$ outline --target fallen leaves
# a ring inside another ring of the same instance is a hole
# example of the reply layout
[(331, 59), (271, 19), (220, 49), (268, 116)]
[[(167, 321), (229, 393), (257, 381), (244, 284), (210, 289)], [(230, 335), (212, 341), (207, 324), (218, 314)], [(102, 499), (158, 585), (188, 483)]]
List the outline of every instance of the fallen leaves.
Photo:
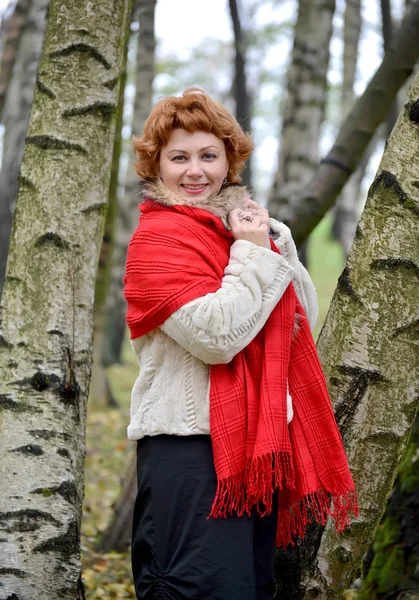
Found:
[(131, 571), (130, 552), (101, 554), (94, 549), (112, 517), (112, 506), (116, 501), (121, 488), (121, 479), (131, 459), (131, 454), (134, 450), (134, 445), (126, 440), (126, 429), (129, 419), (129, 392), (137, 374), (137, 369), (132, 361), (109, 369), (113, 391), (120, 408), (105, 408), (89, 404), (87, 419), (87, 448), (85, 464), (85, 494), (81, 537), (82, 561), (82, 574), (87, 600), (112, 599), (120, 600), (127, 599), (136, 600)]

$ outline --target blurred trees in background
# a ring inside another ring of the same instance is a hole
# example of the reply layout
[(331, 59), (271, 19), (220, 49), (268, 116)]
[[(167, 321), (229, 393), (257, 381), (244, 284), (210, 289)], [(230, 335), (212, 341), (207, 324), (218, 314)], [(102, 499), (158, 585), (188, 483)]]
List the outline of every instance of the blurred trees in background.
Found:
[[(98, 205), (108, 204), (95, 296), (95, 331), (94, 364), (90, 396), (95, 405), (113, 403), (105, 367), (122, 361), (125, 331), (125, 304), (122, 285), (126, 248), (138, 221), (138, 179), (133, 164), (131, 135), (139, 136), (153, 100), (197, 84), (226, 105), (256, 140), (256, 152), (243, 177), (257, 201), (268, 205), (272, 216), (288, 223), (301, 252), (315, 226), (333, 208), (333, 233), (348, 258), (318, 344), (338, 419), (360, 492), (361, 516), (348, 532), (337, 539), (329, 528), (313, 527), (305, 543), (278, 557), (278, 598), (338, 598), (343, 588), (359, 575), (359, 565), (372, 540), (406, 444), (417, 405), (405, 371), (413, 354), (415, 322), (411, 291), (418, 270), (418, 251), (412, 232), (417, 213), (419, 173), (415, 172), (417, 127), (415, 98), (419, 95), (417, 79), (384, 155), (352, 247), (356, 227), (364, 200), (365, 174), (380, 136), (388, 137), (397, 116), (397, 93), (405, 104), (406, 83), (419, 57), (419, 1), (398, 2), (395, 19), (389, 0), (380, 0), (383, 59), (369, 84), (360, 91), (359, 76), (371, 51), (362, 47), (362, 36), (375, 26), (363, 18), (361, 0), (252, 0), (229, 0), (225, 7), (231, 22), (231, 40), (218, 39), (216, 30), (186, 53), (157, 44), (155, 38), (156, 0), (133, 0), (130, 37), (123, 58), (122, 38), (118, 38), (118, 69), (108, 87), (119, 92), (117, 109), (97, 109), (109, 127), (95, 123), (107, 140)], [(37, 71), (47, 20), (48, 0), (17, 0), (8, 10), (2, 22), (0, 90), (0, 117), (4, 128), (0, 182), (0, 295), (2, 290), (19, 173), (36, 80), (36, 93), (59, 102)], [(418, 540), (411, 532), (419, 501), (414, 490), (417, 434), (413, 436), (373, 549), (367, 554), (360, 598), (381, 599), (402, 589), (413, 589), (419, 578)], [(100, 543), (100, 550), (123, 549), (129, 544), (135, 485), (135, 462), (131, 461), (123, 478), (122, 494), (115, 506), (114, 517)], [(16, 309), (27, 311), (31, 295), (10, 295), (10, 281), (2, 299), (3, 329), (12, 318), (20, 319)], [(59, 367), (48, 367), (46, 343), (44, 357), (40, 348), (35, 351), (38, 363), (21, 378), (28, 381), (44, 368), (60, 379)], [(14, 342), (0, 331), (0, 364), (6, 364)], [(90, 365), (87, 354), (75, 369), (83, 369), (83, 392), (90, 381)], [(45, 104), (37, 106), (35, 99), (33, 118), (48, 122)], [(81, 499), (82, 469), (79, 457), (74, 464), (77, 471), (77, 499)], [(5, 393), (2, 407), (10, 411), (11, 402), (26, 402), (17, 394), (11, 398)], [(386, 407), (387, 422), (380, 422), (379, 407), (391, 396), (393, 404)], [(83, 38), (93, 32), (94, 19), (76, 30)], [(84, 393), (77, 400), (80, 412), (79, 428), (84, 429)], [(10, 370), (0, 377), (0, 386), (9, 386), (14, 377)], [(80, 86), (76, 71), (69, 73), (68, 88)], [(37, 166), (37, 178), (51, 178), (50, 169)], [(56, 186), (55, 192), (65, 205), (67, 189)], [(81, 37), (77, 45), (82, 55), (90, 50)], [(31, 525), (39, 518), (26, 511), (25, 521)], [(65, 285), (57, 285), (57, 311)], [(18, 265), (17, 236), (11, 257)], [(85, 192), (85, 188), (70, 198), (76, 204)], [(20, 180), (22, 189), (33, 180), (25, 175)], [(73, 116), (83, 122), (83, 111), (78, 108)], [(21, 577), (10, 566), (7, 577)], [(84, 283), (93, 286), (92, 269)], [(67, 100), (60, 97), (59, 104), (64, 113)], [(43, 201), (56, 207), (47, 192)], [(411, 379), (416, 371), (414, 363), (408, 368)], [(90, 93), (94, 95), (95, 78), (92, 74)], [(68, 170), (76, 149), (65, 161)], [(98, 245), (97, 236), (83, 241)], [(57, 241), (54, 252), (65, 252)], [(87, 309), (79, 304), (74, 315)], [(90, 320), (82, 339), (89, 335)], [(42, 315), (42, 307), (30, 306)], [(386, 339), (393, 339), (387, 352)]]
[[(247, 132), (251, 132), (252, 104), (252, 99), (248, 90), (247, 75), (246, 71), (248, 46), (247, 35), (243, 29), (237, 0), (229, 0), (229, 8), (234, 35), (234, 49), (235, 59), (233, 79), (233, 94), (235, 101), (235, 115), (242, 128)], [(251, 166), (252, 158), (251, 156), (246, 165), (242, 175), (242, 180), (243, 184), (250, 188), (251, 186)]]
[[(362, 23), (361, 6), (361, 0), (354, 0), (346, 3), (344, 15), (342, 63), (342, 81), (340, 106), (341, 122), (345, 121), (355, 101), (355, 86), (359, 49), (359, 43)], [(342, 245), (346, 257), (348, 255), (353, 240), (358, 219), (358, 211), (362, 180), (365, 174), (366, 160), (362, 160), (356, 171), (352, 175), (337, 199), (333, 217), (333, 235)]]
[[(112, 364), (112, 357), (115, 361), (120, 361), (125, 328), (125, 299), (123, 293), (123, 279), (127, 249), (132, 234), (138, 222), (138, 176), (132, 164), (129, 164), (126, 173), (125, 192), (121, 198), (117, 227), (112, 281), (109, 295), (107, 323), (104, 333), (107, 340), (103, 349), (108, 348), (108, 354), (102, 358), (106, 364)], [(131, 129), (135, 136), (142, 131), (145, 120), (151, 108), (152, 100), (152, 87), (155, 70), (155, 0), (135, 0), (133, 13), (131, 46), (134, 56), (133, 61), (132, 84), (135, 88), (135, 96), (131, 118)], [(137, 487), (136, 457), (133, 456), (123, 477), (121, 494), (114, 508), (114, 517), (100, 540), (99, 549), (105, 552), (112, 550), (125, 550), (130, 543), (133, 511)], [(131, 146), (128, 153), (132, 163), (135, 159)], [(111, 349), (113, 341), (116, 349)]]
[(47, 11), (50, 0), (19, 0), (14, 10), (2, 24), (4, 39), (2, 43), (0, 94), (0, 119), (5, 131), (3, 137), (0, 177), (0, 297), (3, 287), (12, 221), (18, 186), (18, 176), (23, 154), (25, 137), (27, 133), (38, 66), (45, 32)]
[[(288, 223), (293, 203), (298, 202), (300, 195), (312, 178), (319, 160), (320, 129), (324, 120), (327, 91), (327, 77), (330, 53), (329, 49), (332, 32), (332, 25), (335, 8), (335, 0), (298, 0), (298, 14), (294, 29), (294, 40), (290, 64), (287, 77), (285, 106), (283, 110), (278, 165), (268, 203), (269, 213), (278, 220)], [(306, 242), (303, 248), (298, 250), (303, 261), (307, 266)]]

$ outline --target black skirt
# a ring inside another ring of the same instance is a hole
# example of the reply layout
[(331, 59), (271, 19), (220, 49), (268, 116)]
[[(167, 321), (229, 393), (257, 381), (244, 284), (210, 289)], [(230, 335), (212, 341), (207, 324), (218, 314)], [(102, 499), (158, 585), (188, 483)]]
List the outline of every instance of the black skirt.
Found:
[(217, 480), (214, 468), (210, 436), (180, 436), (160, 435), (139, 440), (137, 448), (138, 493), (135, 506), (133, 527), (132, 566), (137, 598), (144, 600), (265, 600), (274, 598), (274, 564), (277, 511), (262, 519), (256, 514), (240, 517), (232, 516), (225, 519), (208, 519), (215, 493)]

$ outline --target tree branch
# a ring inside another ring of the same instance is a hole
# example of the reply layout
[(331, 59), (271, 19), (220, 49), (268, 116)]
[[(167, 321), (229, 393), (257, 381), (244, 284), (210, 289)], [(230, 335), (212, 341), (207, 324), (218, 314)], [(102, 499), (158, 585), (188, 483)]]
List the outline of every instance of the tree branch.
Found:
[(297, 246), (304, 241), (332, 206), (350, 175), (357, 167), (365, 150), (378, 127), (385, 119), (399, 90), (412, 72), (419, 55), (419, 2), (415, 2), (403, 21), (397, 34), (393, 39), (382, 63), (363, 94), (356, 103), (341, 127), (334, 145), (326, 157), (321, 162), (311, 182), (297, 201), (293, 202), (292, 211), (288, 223), (291, 228)]

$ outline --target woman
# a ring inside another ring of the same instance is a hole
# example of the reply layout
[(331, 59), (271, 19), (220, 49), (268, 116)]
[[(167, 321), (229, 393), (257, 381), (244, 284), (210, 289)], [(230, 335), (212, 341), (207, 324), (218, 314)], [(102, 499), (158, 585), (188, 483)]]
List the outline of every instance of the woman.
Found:
[(134, 142), (138, 173), (145, 181), (140, 223), (130, 242), (126, 264), (125, 289), (132, 346), (141, 370), (132, 392), (131, 419), (127, 435), (137, 443), (138, 489), (134, 518), (132, 560), (137, 598), (168, 599), (260, 600), (274, 597), (274, 544), (285, 546), (304, 534), (308, 520), (324, 522), (331, 513), (340, 531), (348, 524), (348, 512), (356, 512), (356, 496), (310, 331), (318, 317), (316, 293), (306, 270), (299, 262), (290, 231), (249, 198), (247, 190), (239, 185), (240, 173), (254, 146), (228, 111), (200, 90), (191, 88), (181, 96), (162, 99), (147, 118), (142, 137)]

